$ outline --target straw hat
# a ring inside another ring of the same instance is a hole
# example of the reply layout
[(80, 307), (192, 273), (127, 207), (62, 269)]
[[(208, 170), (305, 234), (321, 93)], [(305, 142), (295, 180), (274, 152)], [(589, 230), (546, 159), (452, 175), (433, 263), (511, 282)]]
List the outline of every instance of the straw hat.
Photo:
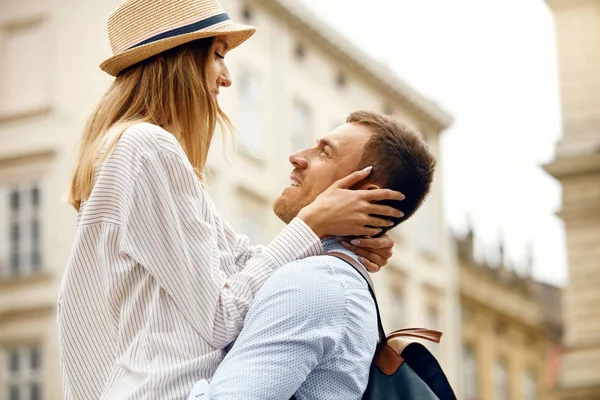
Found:
[(109, 74), (115, 76), (122, 70), (154, 55), (191, 41), (203, 38), (224, 35), (228, 37), (229, 49), (235, 48), (249, 38), (256, 31), (254, 27), (234, 23), (217, 0), (125, 0), (111, 15), (108, 20), (108, 33), (113, 55), (101, 64), (100, 68)]

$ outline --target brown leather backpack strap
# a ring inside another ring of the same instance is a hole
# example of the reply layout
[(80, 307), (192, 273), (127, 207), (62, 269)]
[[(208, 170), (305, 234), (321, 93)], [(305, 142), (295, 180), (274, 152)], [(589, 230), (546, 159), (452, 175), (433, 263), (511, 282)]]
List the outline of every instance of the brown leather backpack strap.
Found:
[(440, 343), (442, 332), (435, 330), (423, 328), (407, 328), (394, 331), (388, 335), (388, 339), (391, 339), (395, 337), (411, 337), (418, 338), (431, 341), (436, 343)]
[(357, 270), (367, 283), (376, 308), (379, 339), (379, 343), (387, 343), (386, 335), (382, 325), (379, 309), (377, 301), (375, 294), (374, 286), (365, 268), (357, 261), (348, 255), (343, 253), (337, 252), (330, 252), (326, 254), (340, 259), (351, 265), (355, 270)]

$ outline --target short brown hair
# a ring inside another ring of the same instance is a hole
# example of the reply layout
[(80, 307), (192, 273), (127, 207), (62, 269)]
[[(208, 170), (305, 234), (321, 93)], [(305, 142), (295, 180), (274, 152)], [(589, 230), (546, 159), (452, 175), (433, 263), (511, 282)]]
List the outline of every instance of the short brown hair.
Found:
[(365, 146), (359, 168), (374, 166), (368, 180), (382, 187), (402, 192), (405, 196), (405, 200), (400, 201), (381, 202), (401, 210), (404, 214), (403, 218), (393, 219), (395, 226), (412, 216), (422, 203), (430, 190), (436, 166), (436, 159), (418, 131), (414, 130), (390, 117), (369, 111), (356, 111), (349, 115), (346, 122), (365, 126), (372, 130), (373, 134)]

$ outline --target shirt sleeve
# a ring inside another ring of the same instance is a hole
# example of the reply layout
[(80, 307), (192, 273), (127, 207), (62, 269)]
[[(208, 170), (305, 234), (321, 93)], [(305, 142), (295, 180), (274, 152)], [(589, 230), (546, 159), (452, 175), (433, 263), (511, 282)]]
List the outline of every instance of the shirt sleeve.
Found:
[(240, 331), (249, 305), (257, 291), (276, 268), (294, 260), (322, 253), (322, 246), (319, 239), (303, 221), (295, 219), (266, 247), (250, 247), (249, 242), (238, 236), (214, 209), (186, 157), (175, 152), (163, 151), (147, 157), (141, 163), (129, 198), (124, 199), (123, 233), (120, 244), (121, 251), (136, 261), (154, 277), (199, 334), (215, 347), (224, 347), (236, 338)]
[(334, 278), (326, 265), (306, 266), (304, 261), (297, 261), (276, 272), (262, 288), (248, 312), (245, 325), (238, 339), (217, 370), (209, 386), (206, 382), (199, 382), (189, 397), (216, 400), (246, 399), (250, 400), (289, 399), (317, 366), (331, 356), (339, 344), (346, 322), (344, 287)]

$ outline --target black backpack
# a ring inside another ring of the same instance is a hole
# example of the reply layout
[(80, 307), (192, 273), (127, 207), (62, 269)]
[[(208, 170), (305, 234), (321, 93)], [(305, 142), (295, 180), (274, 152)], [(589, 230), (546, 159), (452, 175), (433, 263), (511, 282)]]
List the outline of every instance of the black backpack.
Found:
[(336, 252), (327, 254), (341, 259), (355, 268), (367, 282), (377, 310), (379, 341), (371, 367), (368, 385), (363, 396), (363, 400), (456, 400), (456, 397), (442, 369), (436, 359), (422, 344), (410, 340), (410, 338), (417, 338), (424, 339), (439, 343), (442, 333), (434, 330), (418, 328), (413, 328), (397, 330), (386, 336), (383, 329), (373, 285), (369, 275), (363, 267), (348, 255)]

